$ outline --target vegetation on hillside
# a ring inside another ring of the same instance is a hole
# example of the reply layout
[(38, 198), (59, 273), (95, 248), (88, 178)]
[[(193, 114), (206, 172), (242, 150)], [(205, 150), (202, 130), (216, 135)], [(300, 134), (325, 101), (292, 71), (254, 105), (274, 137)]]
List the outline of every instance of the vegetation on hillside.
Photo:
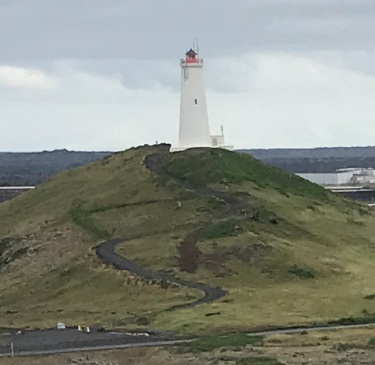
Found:
[[(0, 326), (50, 326), (61, 320), (70, 324), (85, 323), (116, 327), (141, 324), (140, 318), (146, 318), (147, 327), (209, 334), (234, 330), (326, 322), (348, 318), (369, 320), (375, 311), (375, 300), (365, 299), (374, 293), (375, 217), (370, 208), (335, 197), (320, 187), (277, 169), (266, 166), (253, 158), (224, 150), (196, 149), (170, 154), (167, 145), (137, 148), (114, 154), (92, 164), (62, 173), (20, 197), (0, 205), (0, 260), (1, 280)], [(143, 280), (135, 275), (113, 269), (102, 264), (95, 255), (95, 246), (104, 239), (124, 236), (124, 242), (117, 248), (117, 252), (151, 270), (225, 289), (229, 295), (216, 302), (185, 310), (169, 311), (169, 307), (199, 298), (202, 294), (194, 290)], [(146, 156), (155, 155), (156, 173), (149, 170)]]
[(299, 195), (307, 198), (316, 199), (327, 199), (329, 194), (325, 189), (317, 185), (312, 184), (297, 176), (273, 167), (265, 165), (259, 161), (248, 155), (237, 154), (226, 150), (216, 149), (207, 150), (205, 149), (198, 149), (189, 153), (181, 152), (168, 156), (165, 167), (166, 171), (171, 175), (179, 179), (187, 180), (197, 184), (224, 184), (233, 183), (238, 184), (244, 182), (252, 182), (259, 188), (265, 189), (272, 188), (285, 195), (290, 194)]

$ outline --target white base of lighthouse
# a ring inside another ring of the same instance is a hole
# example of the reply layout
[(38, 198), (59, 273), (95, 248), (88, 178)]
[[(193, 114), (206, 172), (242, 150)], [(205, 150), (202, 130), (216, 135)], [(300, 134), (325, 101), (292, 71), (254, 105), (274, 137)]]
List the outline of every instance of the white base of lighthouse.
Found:
[(233, 146), (226, 146), (223, 133), (219, 135), (210, 135), (207, 108), (205, 91), (203, 73), (203, 61), (194, 50), (190, 49), (186, 54), (186, 58), (181, 60), (180, 64), (181, 68), (181, 85), (180, 108), (179, 141), (178, 146), (172, 148), (171, 151), (180, 151), (190, 148), (201, 147), (220, 148), (233, 149)]
[[(200, 147), (171, 147), (170, 152), (177, 152), (184, 151), (188, 149), (194, 148), (198, 148)], [(228, 150), (233, 151), (234, 147), (235, 146), (218, 146), (216, 147), (210, 146), (210, 148), (220, 148)], [(204, 147), (202, 147), (199, 148), (203, 148)]]
[(210, 137), (211, 143), (207, 145), (181, 146), (175, 146), (170, 149), (171, 152), (175, 152), (182, 151), (187, 149), (201, 147), (216, 148), (220, 148), (229, 150), (233, 150), (234, 146), (227, 145), (225, 144), (224, 135), (211, 135)]

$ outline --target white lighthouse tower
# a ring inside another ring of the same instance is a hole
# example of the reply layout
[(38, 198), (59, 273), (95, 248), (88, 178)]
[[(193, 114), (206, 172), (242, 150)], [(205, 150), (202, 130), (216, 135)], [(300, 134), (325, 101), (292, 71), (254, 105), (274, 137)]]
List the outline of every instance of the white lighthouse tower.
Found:
[(191, 49), (186, 53), (186, 57), (180, 61), (181, 71), (180, 117), (179, 132), (179, 142), (178, 147), (174, 147), (171, 151), (185, 150), (183, 149), (198, 147), (213, 147), (232, 148), (230, 147), (225, 147), (223, 129), (220, 135), (210, 136), (206, 98), (203, 74), (203, 59), (199, 57), (197, 52)]

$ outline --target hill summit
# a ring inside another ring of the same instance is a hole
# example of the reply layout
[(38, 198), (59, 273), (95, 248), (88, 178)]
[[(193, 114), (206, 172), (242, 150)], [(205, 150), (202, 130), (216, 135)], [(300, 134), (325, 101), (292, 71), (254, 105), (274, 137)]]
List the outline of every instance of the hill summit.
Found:
[(1, 279), (0, 327), (49, 327), (60, 321), (112, 327), (144, 326), (194, 333), (248, 329), (257, 327), (294, 325), (333, 320), (343, 317), (362, 317), (375, 312), (373, 279), (375, 272), (374, 266), (375, 220), (373, 211), (368, 207), (336, 197), (324, 189), (300, 178), (264, 164), (249, 156), (220, 149), (198, 148), (175, 153), (169, 153), (169, 144), (135, 148), (108, 156), (101, 160), (60, 174), (13, 200), (0, 204), (0, 261)]

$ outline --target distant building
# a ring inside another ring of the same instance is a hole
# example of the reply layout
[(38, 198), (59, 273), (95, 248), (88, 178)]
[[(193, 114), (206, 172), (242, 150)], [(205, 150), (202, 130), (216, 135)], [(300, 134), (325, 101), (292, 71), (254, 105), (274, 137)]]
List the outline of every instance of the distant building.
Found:
[(299, 176), (314, 183), (325, 186), (346, 185), (356, 185), (371, 184), (375, 184), (375, 173), (373, 168), (346, 168), (344, 169), (339, 169), (332, 173), (295, 173)]
[(352, 184), (375, 184), (375, 170), (372, 168), (365, 168), (367, 169), (362, 169), (361, 171), (354, 173), (352, 178), (351, 181)]
[(0, 203), (14, 198), (19, 195), (27, 191), (36, 188), (33, 186), (0, 186)]

